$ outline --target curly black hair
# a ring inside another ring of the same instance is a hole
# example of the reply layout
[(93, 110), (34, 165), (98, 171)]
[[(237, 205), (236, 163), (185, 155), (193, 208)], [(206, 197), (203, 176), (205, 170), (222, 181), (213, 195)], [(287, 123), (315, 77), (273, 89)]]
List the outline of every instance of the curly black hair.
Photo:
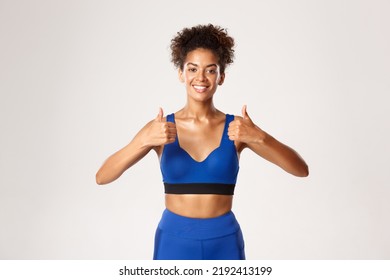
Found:
[(171, 41), (171, 61), (173, 62), (174, 66), (183, 70), (184, 62), (188, 53), (198, 48), (210, 49), (218, 58), (221, 73), (224, 73), (226, 66), (233, 63), (234, 55), (234, 39), (227, 34), (227, 30), (219, 26), (215, 26), (211, 24), (206, 25), (199, 25), (189, 28), (182, 29)]

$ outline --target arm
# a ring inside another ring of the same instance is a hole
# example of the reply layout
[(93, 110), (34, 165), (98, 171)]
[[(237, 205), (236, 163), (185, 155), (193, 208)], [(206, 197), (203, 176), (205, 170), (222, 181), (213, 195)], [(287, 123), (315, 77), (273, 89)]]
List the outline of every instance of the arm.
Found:
[(163, 112), (161, 107), (158, 116), (143, 127), (137, 134), (130, 143), (109, 157), (103, 164), (96, 174), (96, 183), (100, 185), (107, 184), (119, 178), (125, 171), (144, 157), (150, 150), (175, 141), (176, 133), (176, 129), (175, 124), (163, 121)]
[(246, 146), (263, 158), (277, 165), (286, 171), (296, 176), (305, 177), (309, 174), (308, 166), (298, 153), (291, 148), (277, 140), (254, 124), (246, 112), (246, 106), (244, 106), (242, 111), (243, 117), (239, 117), (230, 123), (228, 133), (230, 140), (237, 141), (240, 153)]

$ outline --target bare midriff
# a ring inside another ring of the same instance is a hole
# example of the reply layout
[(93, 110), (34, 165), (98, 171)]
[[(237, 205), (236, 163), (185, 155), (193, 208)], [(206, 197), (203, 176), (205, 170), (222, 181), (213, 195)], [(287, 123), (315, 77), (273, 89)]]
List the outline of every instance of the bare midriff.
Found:
[(233, 195), (200, 194), (165, 194), (165, 200), (166, 208), (170, 211), (176, 214), (187, 217), (194, 218), (211, 218), (220, 216), (230, 211), (232, 207)]

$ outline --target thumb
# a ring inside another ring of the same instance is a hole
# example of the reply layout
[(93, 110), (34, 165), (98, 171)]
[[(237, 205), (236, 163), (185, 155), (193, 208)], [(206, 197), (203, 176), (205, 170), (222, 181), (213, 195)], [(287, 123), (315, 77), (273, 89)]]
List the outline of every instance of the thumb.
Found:
[(242, 108), (242, 117), (245, 119), (251, 120), (247, 112), (247, 105), (244, 105)]
[(156, 121), (161, 122), (163, 121), (163, 110), (160, 106), (159, 111), (159, 112), (156, 118), (155, 119)]

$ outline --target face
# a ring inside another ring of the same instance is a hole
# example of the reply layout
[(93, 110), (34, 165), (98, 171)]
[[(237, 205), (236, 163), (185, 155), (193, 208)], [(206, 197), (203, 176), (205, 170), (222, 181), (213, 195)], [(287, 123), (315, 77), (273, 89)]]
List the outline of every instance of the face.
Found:
[(218, 86), (223, 84), (224, 78), (224, 74), (221, 74), (217, 56), (210, 50), (199, 48), (188, 53), (184, 63), (183, 70), (179, 69), (179, 78), (181, 82), (185, 83), (187, 94), (196, 100), (203, 101), (210, 99), (214, 94)]

